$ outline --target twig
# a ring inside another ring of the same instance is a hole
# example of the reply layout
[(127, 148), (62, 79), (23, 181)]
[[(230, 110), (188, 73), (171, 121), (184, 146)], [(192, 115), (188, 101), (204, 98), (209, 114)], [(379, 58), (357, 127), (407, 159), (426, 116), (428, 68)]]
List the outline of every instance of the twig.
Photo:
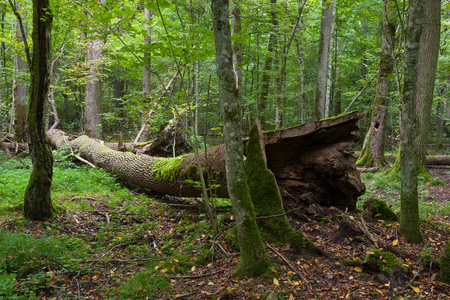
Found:
[(100, 257), (100, 258), (104, 258), (103, 257), (114, 249), (118, 247), (120, 247), (124, 245), (128, 245), (124, 243), (122, 243), (117, 245), (116, 245), (109, 250), (101, 256)]
[(261, 216), (254, 218), (257, 219), (263, 219), (279, 217), (284, 216), (293, 211), (303, 208), (304, 207), (299, 207), (292, 209), (282, 214), (273, 215), (267, 216)]
[(268, 248), (270, 249), (282, 259), (303, 281), (307, 281), (306, 278), (303, 277), (289, 262), (285, 257), (274, 248), (272, 247), (267, 243), (265, 243)]
[(226, 271), (224, 270), (219, 270), (214, 272), (197, 275), (180, 276), (162, 275), (152, 275), (152, 277), (165, 277), (171, 279), (189, 279), (206, 277), (212, 275)]
[(359, 222), (356, 220), (355, 219), (356, 223), (361, 230), (366, 234), (369, 239), (374, 245), (377, 248), (379, 248), (378, 242), (372, 235), (367, 228), (364, 221), (361, 216), (361, 219), (360, 217), (361, 222)]

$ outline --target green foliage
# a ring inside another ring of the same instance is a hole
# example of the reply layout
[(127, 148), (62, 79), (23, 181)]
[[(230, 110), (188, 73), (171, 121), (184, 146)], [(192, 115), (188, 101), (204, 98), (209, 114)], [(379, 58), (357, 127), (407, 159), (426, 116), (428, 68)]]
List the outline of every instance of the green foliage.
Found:
[(63, 266), (67, 269), (76, 267), (75, 259), (78, 257), (85, 257), (87, 253), (82, 241), (76, 238), (53, 237), (33, 238), (23, 233), (14, 233), (6, 232), (0, 232), (0, 272), (4, 271), (17, 274), (17, 278), (26, 278), (28, 274), (40, 269), (44, 266)]
[(169, 289), (169, 283), (168, 278), (162, 277), (157, 277), (153, 275), (147, 271), (143, 271), (145, 272), (140, 272), (130, 278), (116, 291), (114, 293), (118, 298), (123, 299), (141, 299), (147, 297), (151, 299), (155, 297), (159, 296)]

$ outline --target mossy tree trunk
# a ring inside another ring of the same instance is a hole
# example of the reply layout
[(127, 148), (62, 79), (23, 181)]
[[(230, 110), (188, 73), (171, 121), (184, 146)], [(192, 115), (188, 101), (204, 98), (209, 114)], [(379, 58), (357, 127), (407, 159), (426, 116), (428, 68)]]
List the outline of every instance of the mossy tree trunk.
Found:
[(373, 106), (370, 126), (365, 139), (364, 145), (361, 151), (361, 155), (356, 164), (360, 167), (384, 167), (386, 163), (384, 156), (389, 98), (390, 89), (389, 78), (392, 74), (393, 70), (393, 60), (391, 48), (394, 46), (395, 28), (394, 20), (396, 16), (396, 13), (393, 0), (384, 0), (385, 17), (383, 19), (383, 26), (382, 24), (383, 33), (379, 69), (377, 84), (376, 89), (376, 93)]
[[(317, 252), (315, 245), (311, 242), (301, 233), (292, 229), (284, 213), (282, 198), (274, 175), (267, 167), (267, 162), (265, 154), (265, 146), (261, 128), (258, 122), (252, 126), (250, 131), (246, 149), (247, 160), (246, 163), (246, 178), (255, 212), (258, 217), (257, 223), (264, 238), (270, 241), (284, 243), (289, 243), (295, 249), (301, 253), (310, 252)], [(279, 215), (276, 217), (270, 217), (270, 216)]]
[(53, 166), (53, 158), (50, 144), (45, 133), (45, 105), (48, 96), (49, 80), (48, 66), (49, 62), (51, 34), (52, 18), (48, 0), (33, 0), (33, 31), (32, 35), (33, 43), (33, 49), (31, 71), (31, 91), (28, 106), (27, 127), (29, 148), (32, 161), (32, 171), (28, 185), (25, 193), (24, 202), (24, 216), (29, 219), (34, 220), (46, 220), (53, 216), (54, 210), (52, 205), (50, 191), (52, 182)]
[(231, 40), (229, 17), (229, 5), (228, 0), (212, 0), (211, 4), (215, 45), (216, 67), (223, 118), (226, 166), (226, 174), (230, 198), (235, 216), (237, 235), (240, 246), (240, 253), (241, 257), (239, 265), (235, 273), (236, 275), (259, 276), (267, 271), (270, 264), (256, 223), (248, 187), (246, 183), (243, 155), (241, 124), (241, 112), (237, 88), (233, 72)]
[(401, 208), (400, 231), (408, 242), (419, 243), (422, 241), (422, 236), (420, 231), (419, 220), (417, 182), (417, 159), (415, 141), (417, 132), (416, 119), (416, 90), (418, 75), (418, 69), (419, 47), (422, 30), (423, 10), (424, 0), (411, 0), (408, 9), (409, 14), (405, 44), (405, 71), (402, 95), (400, 141), (401, 153), (400, 157), (401, 183), (401, 192), (400, 196)]

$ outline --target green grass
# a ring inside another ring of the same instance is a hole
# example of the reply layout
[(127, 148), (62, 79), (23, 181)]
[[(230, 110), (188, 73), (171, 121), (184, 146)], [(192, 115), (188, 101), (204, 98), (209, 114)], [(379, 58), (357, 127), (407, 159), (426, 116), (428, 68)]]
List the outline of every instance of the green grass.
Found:
[[(365, 182), (367, 191), (361, 198), (363, 201), (358, 201), (358, 208), (362, 209), (362, 202), (370, 198), (372, 196), (378, 197), (377, 194), (382, 193), (382, 198), (398, 215), (400, 212), (400, 203), (401, 179), (399, 173), (391, 173), (385, 176), (381, 171), (376, 173), (367, 173), (361, 174), (361, 178)], [(438, 219), (449, 215), (450, 211), (450, 207), (444, 203), (439, 202), (429, 198), (430, 193), (429, 189), (430, 185), (435, 186), (443, 186), (444, 182), (440, 179), (434, 178), (429, 182), (427, 183), (424, 177), (419, 175), (418, 180), (419, 208), (419, 215), (421, 220)], [(427, 199), (427, 201), (423, 201), (423, 199)]]

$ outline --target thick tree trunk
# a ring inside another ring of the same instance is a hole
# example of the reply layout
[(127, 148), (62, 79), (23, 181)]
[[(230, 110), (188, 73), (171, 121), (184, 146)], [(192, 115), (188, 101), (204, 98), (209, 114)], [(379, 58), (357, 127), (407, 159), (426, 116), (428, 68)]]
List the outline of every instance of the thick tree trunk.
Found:
[(440, 280), (445, 283), (448, 284), (450, 284), (450, 241), (449, 241), (443, 254), (441, 258), (441, 267)]
[(389, 78), (392, 74), (393, 70), (393, 60), (390, 47), (393, 47), (395, 32), (395, 25), (393, 22), (396, 15), (392, 8), (393, 0), (384, 0), (385, 16), (383, 23), (383, 34), (380, 59), (378, 79), (376, 89), (376, 93), (372, 110), (371, 122), (370, 127), (367, 133), (363, 148), (361, 151), (361, 156), (357, 162), (357, 166), (362, 167), (384, 167), (386, 163), (384, 156), (389, 100), (390, 89)]
[[(102, 50), (104, 43), (100, 36), (95, 32), (96, 39), (89, 39), (87, 46), (86, 60), (88, 71), (88, 76), (85, 89), (84, 126), (85, 133), (90, 137), (99, 138), (101, 134), (101, 108), (102, 88), (101, 83), (102, 55)], [(106, 4), (106, 0), (98, 0), (99, 3)]]
[(400, 231), (408, 242), (417, 243), (422, 242), (422, 237), (419, 225), (418, 195), (417, 188), (417, 160), (415, 140), (417, 132), (416, 119), (416, 89), (418, 77), (419, 43), (422, 31), (423, 12), (424, 0), (411, 0), (408, 11), (409, 13), (405, 44), (405, 71), (402, 95), (400, 137), (401, 156), (400, 154), (401, 188), (400, 198), (401, 204), (401, 208)]
[(427, 171), (425, 162), (427, 145), (430, 129), (431, 112), (433, 100), (436, 74), (440, 43), (441, 13), (441, 0), (431, 0), (426, 2), (424, 9), (423, 30), (420, 41), (417, 88), (416, 101), (416, 114), (418, 122), (418, 133), (416, 139), (416, 143), (418, 159), (418, 167), (420, 173), (426, 173), (431, 176)]
[(27, 127), (28, 137), (28, 141), (32, 162), (32, 171), (28, 185), (25, 193), (24, 202), (24, 216), (29, 219), (34, 220), (44, 220), (52, 217), (54, 210), (52, 205), (50, 192), (52, 180), (53, 168), (53, 158), (50, 144), (45, 133), (45, 105), (48, 96), (49, 80), (49, 76), (48, 65), (49, 61), (52, 18), (48, 0), (33, 0), (33, 54), (31, 70), (31, 92), (28, 107)]

